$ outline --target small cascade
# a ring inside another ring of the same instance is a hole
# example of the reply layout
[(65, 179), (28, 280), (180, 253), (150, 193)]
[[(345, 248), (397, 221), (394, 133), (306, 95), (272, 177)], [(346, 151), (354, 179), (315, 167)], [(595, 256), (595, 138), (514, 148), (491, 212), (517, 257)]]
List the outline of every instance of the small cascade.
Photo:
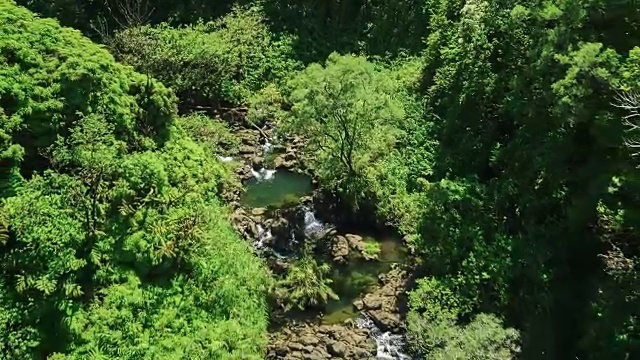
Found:
[(234, 159), (230, 156), (217, 156), (217, 158), (223, 162), (230, 162)]
[(264, 144), (262, 144), (262, 148), (263, 154), (266, 154), (270, 152), (272, 148), (272, 144), (270, 143), (268, 139), (266, 139)]
[(251, 172), (254, 177), (260, 181), (265, 180), (270, 180), (274, 178), (276, 171), (277, 170), (270, 170), (263, 168), (258, 171), (256, 171), (252, 167)]
[(304, 210), (304, 232), (306, 236), (311, 237), (318, 237), (323, 233), (325, 229), (325, 225), (316, 219), (314, 211), (311, 207), (306, 207)]
[(273, 236), (270, 230), (264, 230), (261, 225), (257, 225), (258, 238), (256, 240), (253, 245), (254, 249), (256, 250), (260, 250), (264, 248), (265, 242), (273, 238)]
[(377, 345), (376, 360), (411, 360), (411, 357), (403, 353), (402, 349), (405, 343), (404, 336), (387, 332), (382, 332), (369, 317), (365, 316), (356, 319), (356, 326), (359, 328), (365, 328), (369, 330)]

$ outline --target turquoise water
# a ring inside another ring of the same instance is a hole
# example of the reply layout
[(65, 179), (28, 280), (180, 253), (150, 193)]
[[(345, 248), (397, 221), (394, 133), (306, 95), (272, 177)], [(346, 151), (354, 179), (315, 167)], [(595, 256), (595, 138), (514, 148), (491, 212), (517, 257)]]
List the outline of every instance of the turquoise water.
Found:
[(277, 170), (273, 178), (261, 180), (255, 178), (249, 179), (245, 185), (245, 191), (240, 202), (245, 206), (253, 208), (260, 207), (279, 207), (289, 201), (296, 201), (299, 197), (312, 192), (312, 181), (309, 176), (284, 170)]

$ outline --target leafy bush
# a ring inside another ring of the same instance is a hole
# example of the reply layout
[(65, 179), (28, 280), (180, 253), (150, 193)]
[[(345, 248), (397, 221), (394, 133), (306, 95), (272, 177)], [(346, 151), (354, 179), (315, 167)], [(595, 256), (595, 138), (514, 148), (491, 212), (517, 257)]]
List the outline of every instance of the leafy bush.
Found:
[(379, 256), (381, 252), (381, 248), (379, 243), (373, 239), (365, 239), (363, 254), (366, 259), (377, 259)]
[(264, 23), (259, 8), (249, 8), (235, 7), (231, 13), (216, 21), (177, 28), (173, 28), (166, 24), (127, 29), (117, 33), (110, 45), (121, 61), (134, 66), (137, 70), (150, 73), (174, 90), (185, 106), (217, 109), (218, 105), (245, 104), (253, 92), (260, 90), (271, 82), (278, 81), (283, 78), (295, 67), (295, 63), (289, 60), (290, 47), (288, 39), (276, 40)]
[(332, 281), (328, 276), (331, 270), (331, 266), (325, 263), (320, 264), (309, 255), (304, 255), (301, 259), (292, 263), (284, 278), (278, 281), (276, 285), (275, 294), (278, 302), (282, 305), (285, 310), (289, 310), (295, 307), (303, 309), (324, 304), (330, 299), (339, 299), (330, 286)]
[(415, 353), (427, 359), (445, 359), (450, 360), (477, 359), (481, 360), (514, 359), (519, 350), (518, 344), (519, 334), (516, 330), (509, 328), (504, 328), (501, 321), (493, 315), (487, 314), (479, 314), (468, 324), (464, 326), (457, 325), (460, 302), (457, 295), (435, 278), (419, 279), (417, 288), (409, 293), (409, 305), (410, 311), (407, 318), (408, 339), (411, 350)]
[[(194, 130), (193, 122), (175, 122), (175, 97), (159, 83), (116, 63), (106, 51), (82, 38), (77, 31), (61, 28), (53, 21), (41, 19), (5, 0), (0, 6), (0, 173), (12, 176), (13, 184), (3, 189), (0, 205), (0, 323), (0, 359), (52, 358), (56, 359), (105, 358), (167, 359), (262, 358), (266, 344), (266, 297), (270, 281), (263, 264), (254, 257), (249, 245), (239, 239), (227, 221), (228, 213), (216, 196), (228, 170), (212, 156), (213, 146), (205, 149), (186, 135)], [(198, 140), (202, 141), (210, 135), (205, 132)]]

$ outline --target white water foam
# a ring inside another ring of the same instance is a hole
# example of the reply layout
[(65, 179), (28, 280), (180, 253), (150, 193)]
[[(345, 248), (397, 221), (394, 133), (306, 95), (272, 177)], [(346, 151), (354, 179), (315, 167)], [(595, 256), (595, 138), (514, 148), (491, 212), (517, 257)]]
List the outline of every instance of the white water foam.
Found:
[(262, 143), (262, 148), (263, 154), (266, 154), (270, 152), (272, 148), (272, 144), (270, 143), (268, 139), (267, 139), (263, 145)]
[(369, 317), (364, 315), (356, 319), (356, 326), (359, 328), (365, 328), (369, 330), (377, 345), (376, 360), (411, 360), (411, 357), (402, 352), (405, 343), (403, 335), (395, 334), (388, 332), (382, 332)]
[(306, 207), (304, 214), (304, 232), (306, 236), (319, 236), (323, 233), (325, 229), (325, 225), (316, 219), (315, 214), (312, 208)]
[(252, 167), (251, 172), (254, 177), (260, 181), (265, 180), (270, 180), (274, 178), (276, 171), (277, 170), (268, 170), (264, 168), (263, 168), (258, 171), (256, 171)]
[(264, 248), (265, 242), (271, 239), (272, 239), (273, 236), (270, 230), (264, 230), (261, 225), (257, 225), (258, 238), (254, 241), (253, 246), (255, 250), (259, 250)]
[(229, 162), (233, 160), (234, 159), (230, 156), (218, 156), (218, 159), (222, 161), (223, 162)]

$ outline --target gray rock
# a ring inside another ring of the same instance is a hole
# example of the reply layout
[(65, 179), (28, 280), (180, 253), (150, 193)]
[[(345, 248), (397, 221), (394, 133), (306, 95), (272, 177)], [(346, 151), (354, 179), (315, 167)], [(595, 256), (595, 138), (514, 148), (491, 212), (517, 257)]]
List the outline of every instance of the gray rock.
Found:
[(400, 317), (398, 314), (385, 311), (381, 310), (373, 310), (368, 312), (369, 315), (374, 322), (383, 332), (390, 331), (394, 332), (398, 330), (400, 323)]
[(319, 339), (315, 336), (308, 334), (309, 335), (304, 335), (300, 338), (300, 342), (305, 345), (309, 345), (314, 346), (318, 344), (319, 343)]
[(341, 357), (345, 357), (347, 354), (348, 349), (346, 344), (340, 341), (336, 341), (328, 345), (327, 349), (330, 354), (336, 356)]

